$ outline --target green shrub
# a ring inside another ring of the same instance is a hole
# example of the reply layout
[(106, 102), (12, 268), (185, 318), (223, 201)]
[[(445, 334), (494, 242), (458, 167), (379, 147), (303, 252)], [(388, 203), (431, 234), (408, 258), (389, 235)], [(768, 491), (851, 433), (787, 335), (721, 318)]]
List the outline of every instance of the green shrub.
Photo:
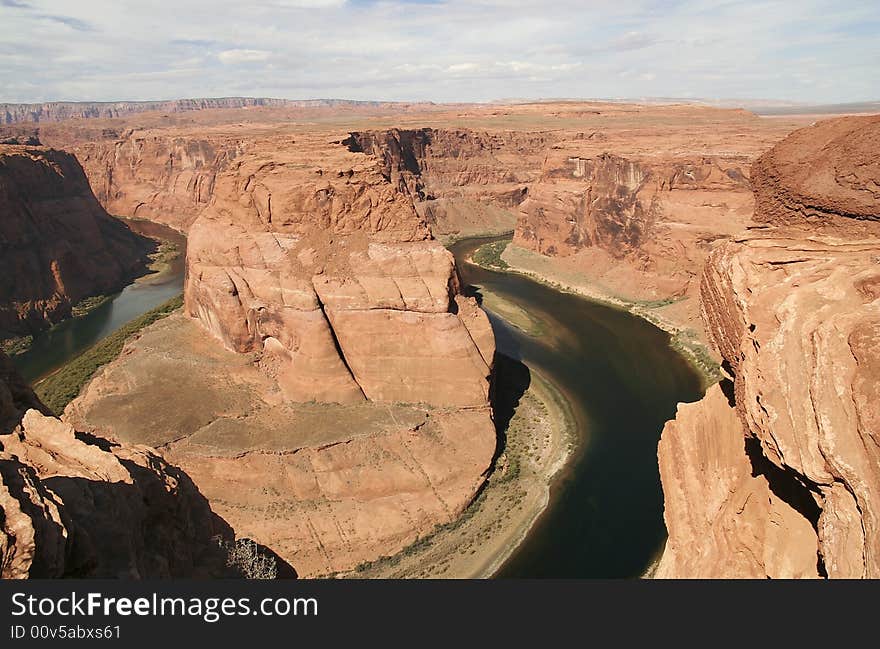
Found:
[(510, 267), (501, 257), (511, 240), (506, 239), (503, 240), (497, 241), (485, 244), (476, 250), (472, 256), (473, 261), (480, 266), (505, 270)]

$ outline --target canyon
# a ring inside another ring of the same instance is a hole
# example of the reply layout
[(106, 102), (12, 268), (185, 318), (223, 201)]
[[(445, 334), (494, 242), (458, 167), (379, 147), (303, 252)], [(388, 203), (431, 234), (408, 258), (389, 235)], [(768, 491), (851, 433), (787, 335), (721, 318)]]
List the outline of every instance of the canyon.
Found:
[[(146, 547), (134, 531), (133, 553), (104, 565), (95, 559), (39, 560), (29, 574), (82, 574), (175, 575), (216, 572), (216, 536), (254, 539), (300, 577), (342, 575), (406, 548), (459, 518), (487, 482), (500, 449), (494, 420), (495, 340), (487, 315), (462, 284), (454, 259), (439, 241), (511, 231), (513, 242), (500, 257), (510, 268), (639, 308), (713, 348), (725, 377), (666, 425), (658, 450), (669, 539), (655, 574), (661, 577), (876, 577), (876, 443), (878, 187), (876, 117), (834, 120), (801, 130), (811, 117), (762, 119), (744, 111), (692, 106), (562, 102), (479, 106), (362, 104), (193, 103), (9, 110), (0, 137), (25, 144), (0, 145), (0, 200), (6, 200), (6, 229), (46, 247), (8, 270), (17, 279), (28, 264), (50, 275), (21, 293), (0, 328), (27, 333), (64, 316), (81, 297), (110, 290), (141, 272), (142, 244), (108, 215), (143, 218), (168, 225), (188, 235), (184, 309), (130, 339), (120, 357), (102, 368), (58, 421), (46, 416), (21, 384), (7, 379), (8, 461), (36, 467), (31, 493), (56, 470), (32, 448), (59, 443), (81, 459), (65, 463), (70, 478), (165, 493), (158, 501), (169, 521), (162, 547)], [(83, 288), (67, 277), (60, 245), (68, 245), (97, 266), (75, 274), (92, 282)], [(75, 231), (43, 230), (18, 234), (38, 212), (42, 224), (62, 210)], [(8, 530), (4, 561), (18, 577), (29, 573)], [(71, 503), (68, 519), (51, 514), (62, 531), (96, 514)], [(168, 563), (168, 547), (190, 543), (181, 564)]]
[(341, 116), (334, 110), (263, 106), (242, 111), (206, 110), (164, 115), (145, 113), (123, 119), (89, 119), (32, 125), (18, 124), (0, 128), (6, 135), (33, 136), (50, 145), (73, 152), (81, 162), (96, 196), (110, 213), (152, 219), (185, 232), (213, 200), (217, 178), (237, 165), (236, 159), (248, 152), (258, 153), (267, 143), (318, 137), (330, 151), (337, 145), (381, 158), (385, 176), (411, 198), (435, 236), (447, 238), (514, 230), (514, 243), (504, 258), (513, 266), (551, 276), (559, 283), (588, 283), (610, 297), (651, 306), (660, 317), (704, 340), (699, 311), (699, 275), (713, 241), (734, 236), (751, 222), (755, 203), (749, 184), (750, 164), (794, 128), (810, 123), (805, 117), (765, 120), (744, 111), (680, 105), (641, 106), (622, 104), (549, 102), (506, 106), (353, 106)]
[(141, 336), (120, 359), (103, 369), (65, 413), (65, 420), (93, 434), (154, 446), (191, 475), (220, 515), (238, 531), (271, 548), (302, 577), (336, 573), (400, 550), (440, 525), (456, 520), (487, 477), (497, 444), (489, 400), (495, 343), (488, 320), (473, 298), (462, 296), (452, 255), (436, 241), (414, 207), (412, 194), (382, 159), (327, 143), (326, 136), (305, 134), (295, 139), (271, 137), (238, 153), (216, 175), (208, 204), (189, 227), (184, 314)]
[(0, 341), (30, 336), (71, 315), (72, 308), (85, 298), (115, 292), (146, 271), (149, 260), (147, 255), (156, 248), (155, 242), (135, 234), (117, 220), (109, 216), (92, 193), (85, 175), (76, 158), (69, 153), (38, 146), (0, 145), (0, 302)]
[(669, 540), (656, 574), (661, 577), (794, 577), (875, 578), (880, 575), (878, 527), (878, 415), (880, 299), (880, 172), (875, 155), (880, 138), (880, 117), (832, 119), (794, 133), (756, 160), (751, 173), (756, 196), (756, 226), (713, 249), (701, 279), (702, 310), (710, 340), (723, 359), (727, 377), (700, 402), (681, 406), (676, 419), (665, 427), (659, 449)]

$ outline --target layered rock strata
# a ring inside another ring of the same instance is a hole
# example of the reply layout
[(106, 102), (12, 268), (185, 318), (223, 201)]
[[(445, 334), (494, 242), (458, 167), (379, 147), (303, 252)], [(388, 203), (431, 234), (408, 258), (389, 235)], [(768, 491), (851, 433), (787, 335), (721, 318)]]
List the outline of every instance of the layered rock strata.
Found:
[(156, 247), (153, 242), (133, 233), (127, 226), (109, 216), (94, 197), (81, 167), (73, 156), (64, 152), (38, 147), (2, 145), (0, 149), (0, 338), (32, 334), (70, 315), (72, 306), (86, 297), (115, 292), (147, 269), (147, 253)]
[(239, 155), (247, 143), (236, 137), (182, 136), (137, 131), (128, 129), (115, 138), (84, 143), (75, 148), (76, 154), (85, 169), (96, 197), (110, 213), (156, 221), (185, 232), (195, 219), (209, 204), (213, 196), (216, 177)]
[(211, 512), (210, 507), (186, 474), (171, 465), (149, 447), (121, 445), (75, 431), (71, 426), (44, 414), (42, 405), (11, 367), (9, 359), (0, 352), (0, 540), (0, 579), (80, 577), (125, 578), (217, 576), (225, 569), (225, 560), (216, 539), (232, 537), (231, 530)]
[(356, 154), (336, 152), (349, 167), (336, 170), (309, 169), (278, 152), (270, 160), (254, 155), (243, 155), (217, 185), (214, 201), (190, 229), (185, 309), (231, 350), (263, 352), (261, 363), (276, 376), (292, 401), (348, 401), (367, 400), (467, 407), (486, 407), (494, 345), (488, 321), (474, 301), (461, 296), (452, 255), (432, 239), (424, 222), (416, 215), (410, 196), (384, 174), (378, 162)]
[(880, 140), (880, 117), (829, 121), (793, 134), (758, 161), (753, 172), (760, 213), (755, 218), (769, 225), (719, 246), (709, 258), (702, 279), (702, 311), (711, 340), (733, 380), (729, 404), (715, 388), (700, 403), (680, 407), (677, 418), (665, 428), (659, 452), (670, 538), (657, 574), (666, 577), (788, 577), (875, 578), (880, 575), (880, 456), (878, 452), (880, 363), (880, 225), (880, 194), (874, 191), (880, 176), (870, 162)]
[(495, 341), (487, 317), (472, 298), (462, 296), (452, 255), (432, 238), (428, 226), (415, 210), (410, 184), (391, 173), (384, 158), (350, 149), (321, 135), (274, 139), (238, 154), (216, 177), (210, 202), (189, 228), (184, 316), (172, 317), (145, 333), (96, 377), (65, 413), (66, 419), (93, 433), (156, 446), (195, 479), (217, 512), (240, 533), (271, 547), (303, 577), (342, 572), (396, 551), (460, 515), (485, 481), (497, 444), (489, 400)]

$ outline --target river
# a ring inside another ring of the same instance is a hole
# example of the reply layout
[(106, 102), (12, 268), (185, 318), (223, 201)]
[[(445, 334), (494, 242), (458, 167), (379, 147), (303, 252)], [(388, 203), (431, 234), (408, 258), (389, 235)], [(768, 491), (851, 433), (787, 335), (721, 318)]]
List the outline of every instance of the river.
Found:
[(702, 395), (701, 378), (685, 359), (669, 346), (669, 334), (624, 311), (560, 292), (518, 274), (489, 271), (465, 261), (480, 245), (500, 238), (462, 240), (452, 246), (463, 282), (516, 304), (539, 323), (540, 337), (528, 335), (489, 312), (499, 352), (520, 361), (551, 381), (570, 402), (576, 425), (577, 448), (551, 488), (550, 503), (519, 548), (497, 573), (498, 577), (617, 578), (640, 576), (657, 556), (664, 543), (663, 501), (656, 452), (664, 421), (674, 417), (677, 402), (698, 400)]
[[(670, 347), (668, 334), (629, 313), (554, 290), (520, 275), (488, 271), (465, 261), (477, 247), (494, 239), (467, 239), (452, 246), (464, 284), (487, 290), (526, 311), (539, 326), (540, 337), (530, 336), (489, 312), (499, 352), (520, 361), (553, 382), (570, 403), (576, 426), (577, 446), (569, 462), (552, 487), (550, 503), (519, 548), (499, 571), (499, 577), (636, 577), (643, 573), (662, 547), (665, 537), (662, 493), (655, 454), (663, 423), (674, 416), (677, 402), (698, 400), (702, 395), (700, 377), (683, 358)], [(181, 254), (164, 273), (139, 279), (97, 309), (80, 318), (70, 319), (36, 337), (30, 349), (13, 360), (26, 379), (32, 382), (48, 374), (129, 321), (182, 292), (185, 262)], [(128, 221), (133, 230), (149, 236), (168, 239), (185, 249), (185, 237), (167, 227), (143, 221)]]
[(122, 219), (136, 232), (145, 236), (163, 239), (176, 244), (181, 254), (171, 261), (168, 268), (159, 273), (142, 277), (126, 287), (110, 300), (83, 316), (66, 320), (48, 330), (35, 335), (32, 345), (27, 351), (12, 358), (13, 362), (27, 381), (33, 383), (51, 373), (126, 323), (181, 293), (184, 279), (186, 238), (178, 232), (160, 224), (147, 221)]

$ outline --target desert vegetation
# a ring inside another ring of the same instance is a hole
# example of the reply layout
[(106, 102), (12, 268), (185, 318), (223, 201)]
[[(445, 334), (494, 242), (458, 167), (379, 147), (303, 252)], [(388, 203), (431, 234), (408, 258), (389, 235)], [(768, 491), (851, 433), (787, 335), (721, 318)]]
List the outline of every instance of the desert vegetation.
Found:
[(45, 405), (55, 413), (60, 414), (71, 400), (77, 396), (82, 388), (91, 378), (100, 367), (116, 358), (122, 350), (127, 340), (145, 327), (170, 314), (181, 307), (183, 303), (183, 296), (179, 295), (124, 325), (107, 337), (72, 360), (57, 371), (39, 382), (35, 387), (35, 391)]

